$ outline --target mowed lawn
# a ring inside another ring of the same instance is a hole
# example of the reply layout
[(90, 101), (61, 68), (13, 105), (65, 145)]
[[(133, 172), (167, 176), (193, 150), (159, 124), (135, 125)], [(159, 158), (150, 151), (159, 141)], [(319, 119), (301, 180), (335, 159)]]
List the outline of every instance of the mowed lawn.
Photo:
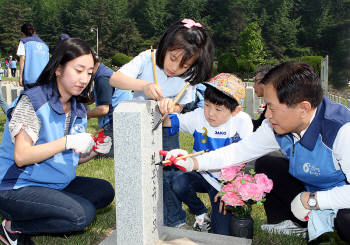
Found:
[[(97, 212), (97, 216), (94, 222), (82, 232), (71, 234), (49, 235), (51, 236), (43, 235), (35, 236), (33, 239), (37, 245), (79, 245), (98, 244), (108, 235), (112, 233), (115, 228), (115, 201), (110, 206)], [(252, 215), (254, 219), (254, 235), (253, 244), (269, 244), (294, 245), (307, 244), (307, 241), (297, 236), (270, 234), (260, 229), (260, 225), (266, 222), (266, 216), (262, 206), (254, 205)], [(113, 159), (103, 159), (94, 159), (79, 166), (77, 170), (77, 175), (88, 176), (105, 179), (114, 185), (114, 164)], [(340, 241), (339, 237), (334, 233), (330, 234), (326, 234), (316, 241), (312, 242), (312, 244), (338, 244), (347, 244)], [(180, 142), (181, 148), (191, 151), (193, 142), (192, 137), (188, 134), (180, 134)], [(95, 118), (88, 121), (88, 132), (95, 134), (98, 129), (97, 122)], [(189, 225), (193, 225), (195, 215), (191, 214), (187, 206), (183, 204), (183, 208), (187, 211), (187, 215), (186, 221)], [(5, 122), (5, 115), (1, 113), (0, 116), (0, 135), (2, 135), (3, 129)], [(210, 202), (206, 194), (199, 194), (201, 198), (208, 207), (210, 207)]]

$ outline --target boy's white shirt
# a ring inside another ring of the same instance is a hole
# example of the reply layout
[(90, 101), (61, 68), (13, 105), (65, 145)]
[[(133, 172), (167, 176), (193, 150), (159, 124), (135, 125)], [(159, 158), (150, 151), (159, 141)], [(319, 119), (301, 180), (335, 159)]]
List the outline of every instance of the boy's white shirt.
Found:
[[(151, 50), (147, 50), (142, 52), (131, 60), (130, 62), (122, 66), (118, 71), (130, 77), (140, 79), (154, 83), (154, 79), (152, 57)], [(157, 81), (162, 90), (163, 96), (166, 98), (170, 98), (173, 100), (182, 89), (185, 85), (186, 82), (185, 79), (178, 77), (169, 77), (165, 74), (163, 70), (156, 65)], [(189, 86), (184, 93), (178, 102), (178, 104), (186, 104), (195, 100), (195, 89), (193, 86)], [(146, 100), (147, 98), (142, 91), (135, 91), (133, 95), (135, 100)], [(156, 49), (153, 54), (156, 55)]]
[[(244, 138), (239, 142), (221, 148), (203, 155), (197, 156), (196, 159), (198, 163), (198, 171), (208, 170), (212, 169), (212, 162), (218, 163), (218, 168), (223, 168), (254, 160), (269, 153), (281, 149), (275, 137), (273, 129), (268, 119), (265, 119), (262, 124), (251, 136)], [(336, 169), (341, 169), (345, 175), (349, 184), (350, 182), (350, 152), (348, 148), (350, 144), (350, 123), (346, 123), (339, 130), (333, 145), (333, 164), (335, 164)], [(348, 184), (343, 186), (334, 188), (326, 191), (317, 191), (317, 198), (318, 204), (321, 210), (326, 209), (337, 209), (350, 208), (350, 185)], [(294, 138), (295, 142), (297, 139), (295, 136)]]
[[(207, 136), (213, 138), (227, 138), (232, 137), (236, 135), (236, 133), (243, 139), (248, 136), (253, 132), (253, 126), (252, 121), (250, 117), (247, 113), (241, 111), (223, 124), (217, 127), (213, 127), (209, 124), (204, 115), (204, 111), (201, 107), (193, 111), (183, 114), (177, 114), (179, 121), (179, 131), (183, 132), (187, 132), (193, 135), (195, 131), (204, 133), (203, 127), (205, 127), (207, 131)], [(221, 184), (217, 181), (206, 172), (202, 170), (200, 173), (213, 187), (219, 191), (221, 190)], [(218, 169), (209, 171), (215, 178), (219, 179), (220, 172), (220, 168), (216, 168)], [(215, 169), (216, 165), (220, 165), (215, 161), (211, 161), (210, 164), (212, 169)], [(221, 134), (217, 134), (217, 132), (226, 132), (225, 135)]]

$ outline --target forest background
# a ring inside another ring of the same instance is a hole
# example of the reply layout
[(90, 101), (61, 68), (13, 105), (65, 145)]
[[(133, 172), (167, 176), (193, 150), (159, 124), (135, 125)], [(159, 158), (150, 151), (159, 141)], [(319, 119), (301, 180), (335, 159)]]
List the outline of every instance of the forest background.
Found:
[(86, 40), (96, 50), (96, 31), (98, 27), (99, 55), (106, 64), (113, 65), (117, 61), (113, 57), (123, 54), (131, 58), (152, 45), (156, 47), (158, 41), (163, 32), (174, 22), (182, 18), (192, 18), (208, 27), (212, 34), (216, 48), (216, 72), (234, 72), (246, 78), (252, 76), (257, 68), (262, 65), (269, 64), (274, 65), (290, 59), (298, 60), (309, 59), (312, 63), (313, 56), (324, 57), (329, 55), (329, 82), (335, 88), (345, 87), (350, 79), (350, 0), (78, 0), (0, 0), (0, 57), (7, 57), (16, 54), (18, 43), (21, 37), (20, 28), (25, 21), (32, 22), (38, 34), (49, 46), (51, 53), (57, 44), (59, 34), (64, 33)]

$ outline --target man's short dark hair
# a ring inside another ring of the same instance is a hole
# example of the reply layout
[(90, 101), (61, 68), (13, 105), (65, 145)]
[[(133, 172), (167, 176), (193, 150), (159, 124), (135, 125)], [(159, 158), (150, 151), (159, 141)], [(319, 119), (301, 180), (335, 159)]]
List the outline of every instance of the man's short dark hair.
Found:
[(204, 99), (209, 101), (214, 104), (218, 105), (222, 105), (224, 106), (232, 112), (234, 111), (239, 104), (234, 98), (230, 97), (217, 89), (211, 86), (206, 86), (206, 89), (204, 93)]
[(261, 83), (266, 84), (272, 83), (273, 87), (276, 89), (277, 95), (279, 102), (285, 104), (290, 107), (292, 107), (303, 101), (308, 101), (314, 109), (322, 102), (323, 96), (323, 92), (319, 76), (312, 66), (306, 63), (300, 62), (285, 62), (276, 66), (269, 71), (264, 77)]
[(27, 36), (32, 36), (35, 32), (34, 28), (32, 24), (28, 22), (24, 23), (21, 27), (21, 32), (25, 34)]

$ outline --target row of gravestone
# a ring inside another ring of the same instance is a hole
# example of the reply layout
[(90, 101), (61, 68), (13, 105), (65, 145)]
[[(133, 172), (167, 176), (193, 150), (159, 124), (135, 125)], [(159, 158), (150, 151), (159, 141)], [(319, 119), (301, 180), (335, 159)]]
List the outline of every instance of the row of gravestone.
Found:
[[(246, 96), (245, 101), (243, 106), (243, 110), (245, 111), (253, 118), (259, 113), (260, 113), (261, 106), (263, 102), (262, 98), (258, 98), (255, 93), (253, 87), (247, 85), (246, 90)], [(1, 87), (3, 96), (6, 101), (9, 105), (14, 101), (23, 89), (23, 88), (18, 86), (13, 82), (3, 82)]]
[(21, 92), (22, 90), (23, 92), (23, 87), (15, 86), (14, 84), (10, 83), (4, 83), (4, 81), (1, 85), (1, 86), (3, 97), (9, 106), (17, 97), (18, 97)]

